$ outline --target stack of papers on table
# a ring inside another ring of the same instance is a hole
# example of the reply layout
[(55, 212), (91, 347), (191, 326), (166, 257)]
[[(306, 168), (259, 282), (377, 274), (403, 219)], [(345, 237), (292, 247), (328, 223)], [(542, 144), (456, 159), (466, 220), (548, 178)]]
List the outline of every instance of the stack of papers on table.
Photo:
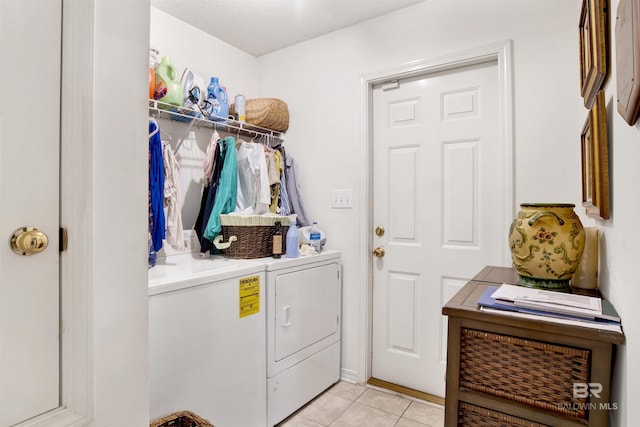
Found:
[(530, 288), (514, 285), (503, 284), (499, 287), (489, 286), (477, 302), (483, 311), (498, 311), (504, 314), (515, 315), (519, 317), (536, 318), (543, 316), (548, 320), (560, 323), (617, 331), (621, 331), (621, 319), (610, 302), (601, 298)]

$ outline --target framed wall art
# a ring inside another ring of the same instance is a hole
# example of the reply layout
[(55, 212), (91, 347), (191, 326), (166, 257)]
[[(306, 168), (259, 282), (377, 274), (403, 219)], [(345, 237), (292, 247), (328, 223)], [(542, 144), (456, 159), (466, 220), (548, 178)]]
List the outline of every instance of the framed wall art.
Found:
[(607, 12), (608, 0), (583, 0), (580, 16), (579, 30), (580, 60), (580, 87), (585, 107), (589, 109), (593, 106), (598, 92), (601, 88), (606, 78), (608, 70), (608, 25)]
[(640, 113), (640, 27), (638, 23), (640, 19), (640, 0), (620, 0), (617, 10), (615, 29), (616, 64), (617, 94), (617, 109), (620, 114), (629, 125), (634, 125)]
[(609, 165), (606, 109), (604, 91), (600, 90), (597, 94), (595, 102), (589, 113), (581, 134), (582, 170), (582, 203), (588, 216), (606, 220), (610, 218), (609, 179)]

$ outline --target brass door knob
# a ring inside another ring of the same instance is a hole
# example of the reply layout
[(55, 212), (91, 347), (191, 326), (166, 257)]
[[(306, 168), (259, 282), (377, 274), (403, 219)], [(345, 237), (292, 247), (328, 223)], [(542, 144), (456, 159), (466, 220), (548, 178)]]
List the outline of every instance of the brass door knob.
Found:
[(48, 245), (48, 236), (34, 227), (22, 227), (15, 231), (10, 241), (12, 250), (17, 254), (27, 256), (39, 253), (45, 250)]
[(380, 247), (379, 247), (375, 249), (374, 248), (373, 255), (376, 257), (384, 257), (385, 253), (385, 252), (384, 248)]

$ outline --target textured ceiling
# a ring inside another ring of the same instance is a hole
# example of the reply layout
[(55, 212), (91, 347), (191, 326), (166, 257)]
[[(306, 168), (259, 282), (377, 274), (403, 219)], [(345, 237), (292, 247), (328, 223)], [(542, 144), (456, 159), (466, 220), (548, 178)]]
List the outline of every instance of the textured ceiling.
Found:
[(426, 0), (151, 0), (151, 5), (210, 34), (215, 37), (255, 56), (259, 56), (396, 10), (421, 2)]

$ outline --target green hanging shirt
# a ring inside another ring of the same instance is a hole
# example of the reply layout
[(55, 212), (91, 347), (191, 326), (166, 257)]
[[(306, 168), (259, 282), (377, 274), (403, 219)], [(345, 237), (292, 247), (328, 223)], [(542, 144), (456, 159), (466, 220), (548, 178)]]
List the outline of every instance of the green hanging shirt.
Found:
[(236, 206), (237, 192), (237, 165), (235, 141), (233, 137), (227, 137), (219, 141), (223, 165), (216, 194), (213, 208), (204, 231), (204, 237), (211, 241), (221, 233), (220, 214), (227, 214), (233, 212)]

